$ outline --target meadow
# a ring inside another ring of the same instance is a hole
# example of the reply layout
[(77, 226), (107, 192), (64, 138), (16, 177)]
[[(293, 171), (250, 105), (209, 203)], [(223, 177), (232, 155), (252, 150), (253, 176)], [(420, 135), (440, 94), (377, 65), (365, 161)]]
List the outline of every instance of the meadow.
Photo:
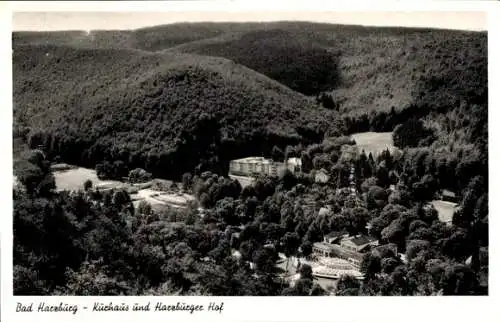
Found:
[(439, 220), (442, 222), (451, 224), (453, 217), (453, 215), (456, 209), (457, 205), (456, 203), (446, 201), (438, 200), (433, 200), (431, 203), (434, 207), (438, 213)]
[(393, 143), (392, 132), (364, 132), (362, 133), (356, 133), (351, 136), (354, 140), (359, 149), (360, 152), (364, 150), (367, 155), (371, 152), (374, 156), (379, 154), (383, 151), (387, 149), (392, 153), (396, 148)]
[(76, 167), (72, 169), (61, 171), (55, 171), (54, 175), (56, 182), (56, 186), (58, 190), (83, 190), (83, 185), (86, 180), (91, 180), (95, 187), (109, 188), (114, 187), (118, 187), (124, 184), (118, 181), (106, 180), (101, 180), (98, 178), (95, 170), (80, 167)]

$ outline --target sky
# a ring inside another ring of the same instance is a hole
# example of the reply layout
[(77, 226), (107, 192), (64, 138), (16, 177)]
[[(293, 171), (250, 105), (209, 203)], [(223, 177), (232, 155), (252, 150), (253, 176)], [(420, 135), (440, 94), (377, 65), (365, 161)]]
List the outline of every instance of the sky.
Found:
[(363, 11), (353, 12), (223, 12), (190, 11), (178, 12), (64, 12), (47, 11), (49, 12), (13, 12), (12, 22), (13, 30), (34, 31), (115, 29), (134, 29), (149, 26), (179, 22), (220, 21), (230, 21), (234, 22), (255, 21), (300, 20), (306, 21), (374, 26), (388, 26), (421, 27), (470, 30), (487, 30), (487, 13), (479, 11), (430, 11), (386, 12)]

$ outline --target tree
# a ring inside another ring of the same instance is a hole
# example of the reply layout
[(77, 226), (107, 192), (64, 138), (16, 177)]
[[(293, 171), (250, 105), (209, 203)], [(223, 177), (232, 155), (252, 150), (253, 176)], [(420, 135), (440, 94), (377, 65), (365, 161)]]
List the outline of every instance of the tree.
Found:
[(112, 169), (111, 165), (108, 161), (104, 161), (101, 163), (96, 164), (95, 171), (96, 169), (96, 175), (97, 175), (99, 179), (104, 180), (112, 178), (111, 173), (112, 173)]
[(371, 278), (373, 277), (380, 272), (381, 268), (381, 258), (377, 255), (373, 253), (368, 253), (363, 256), (363, 258), (361, 264), (360, 270), (367, 278)]
[(432, 136), (432, 132), (425, 128), (423, 122), (416, 118), (410, 118), (409, 120), (403, 123), (398, 125), (394, 128), (393, 135), (393, 139), (395, 146), (402, 149), (406, 147), (417, 147), (421, 140), (427, 139), (428, 137)]
[(303, 279), (313, 279), (313, 273), (312, 268), (311, 266), (307, 264), (303, 264), (300, 268), (300, 278)]
[(152, 174), (140, 168), (135, 168), (137, 169), (131, 170), (128, 174), (128, 180), (132, 183), (143, 183), (152, 180)]
[(90, 180), (86, 180), (84, 183), (84, 190), (87, 191), (91, 190), (93, 186), (93, 182), (89, 179)]
[(182, 177), (182, 188), (184, 191), (188, 191), (190, 188), (192, 184), (192, 175), (189, 173), (184, 173)]
[(406, 233), (405, 229), (404, 222), (398, 218), (392, 221), (390, 225), (383, 229), (381, 233), (382, 240), (398, 245), (398, 249), (404, 249), (405, 238)]
[(312, 279), (306, 279), (300, 278), (295, 282), (294, 289), (294, 295), (299, 296), (309, 296), (313, 286), (313, 282)]
[(282, 228), (279, 224), (275, 223), (262, 223), (261, 226), (261, 230), (266, 237), (266, 239), (274, 242), (278, 242), (281, 238), (283, 236), (284, 232)]
[(283, 245), (285, 256), (287, 257), (287, 261), (286, 270), (288, 270), (289, 259), (291, 255), (292, 256), (295, 255), (300, 244), (300, 237), (294, 232), (287, 232), (284, 236), (281, 241)]
[(306, 241), (303, 242), (300, 247), (301, 253), (302, 256), (307, 257), (311, 255), (312, 251), (312, 244), (311, 242), (306, 240)]
[(48, 196), (55, 188), (55, 179), (48, 163), (45, 159), (45, 156), (39, 151), (31, 151), (19, 157), (21, 158), (14, 163), (14, 173), (19, 181), (25, 188), (27, 193), (32, 196)]
[(470, 245), (470, 237), (465, 229), (461, 228), (457, 228), (453, 232), (450, 237), (443, 240), (442, 247), (443, 254), (447, 256), (460, 262), (464, 261), (468, 256), (472, 255), (473, 249), (473, 245)]
[(200, 203), (202, 207), (206, 208), (210, 208), (211, 204), (211, 201), (209, 195), (207, 193), (203, 192), (200, 196)]
[(224, 199), (217, 201), (215, 208), (215, 215), (219, 218), (227, 225), (232, 225), (234, 226), (239, 224), (239, 218), (235, 212), (235, 203), (233, 199), (231, 198), (224, 198)]
[(289, 190), (294, 187), (297, 183), (297, 179), (295, 175), (290, 171), (287, 169), (285, 169), (279, 176), (279, 182), (282, 183), (283, 187), (283, 189), (288, 190)]
[(382, 230), (391, 224), (392, 221), (398, 218), (401, 214), (406, 212), (408, 210), (404, 207), (399, 205), (388, 204), (387, 206), (383, 208), (379, 216), (375, 218), (370, 221), (370, 228), (369, 230), (370, 234), (379, 239), (381, 238)]
[(377, 186), (378, 180), (376, 177), (368, 177), (361, 185), (361, 190), (364, 192), (368, 192), (373, 186)]
[(443, 295), (472, 295), (477, 287), (477, 282), (476, 277), (474, 273), (471, 269), (464, 265), (460, 264), (453, 264), (446, 267), (443, 280)]
[(152, 213), (152, 208), (150, 204), (146, 201), (143, 200), (139, 202), (137, 209), (137, 213), (141, 214), (145, 216), (150, 216)]
[(263, 274), (268, 274), (275, 270), (275, 261), (276, 255), (271, 249), (267, 248), (262, 248), (254, 252), (253, 258), (253, 262), (255, 263), (257, 271)]
[(412, 221), (409, 226), (409, 231), (410, 233), (415, 231), (420, 228), (427, 228), (428, 226), (425, 222), (419, 219)]
[(289, 159), (290, 158), (298, 156), (295, 154), (297, 153), (295, 148), (289, 145), (287, 145), (285, 149), (285, 153), (284, 155), (285, 159)]
[(420, 182), (414, 183), (412, 187), (413, 195), (417, 201), (423, 202), (433, 199), (437, 189), (437, 184), (435, 180), (432, 175), (427, 174), (422, 178)]
[(319, 284), (315, 283), (314, 283), (312, 288), (310, 292), (310, 295), (313, 296), (322, 296), (327, 295), (327, 293)]
[(381, 267), (383, 272), (387, 274), (389, 274), (393, 272), (394, 270), (399, 264), (398, 260), (397, 260), (394, 258), (389, 257), (387, 258), (383, 258), (381, 262)]
[(113, 193), (112, 203), (117, 206), (122, 207), (130, 207), (132, 202), (130, 197), (128, 193), (124, 190), (119, 190)]
[(381, 187), (385, 188), (389, 187), (390, 183), (391, 183), (389, 177), (389, 171), (386, 165), (386, 161), (382, 161), (377, 168), (376, 174), (377, 180), (377, 184)]
[(388, 198), (388, 202), (391, 204), (400, 205), (406, 207), (411, 207), (412, 197), (411, 193), (404, 188), (403, 187), (399, 187), (396, 191), (394, 191), (390, 194)]
[(378, 186), (372, 186), (367, 193), (366, 198), (366, 202), (368, 210), (377, 209), (382, 209), (387, 203), (387, 199), (388, 197), (386, 191), (382, 188)]
[(271, 152), (271, 156), (273, 160), (273, 161), (278, 162), (282, 162), (284, 158), (284, 153), (280, 148), (275, 145), (275, 147), (274, 145)]
[(301, 156), (302, 171), (304, 172), (308, 172), (312, 170), (313, 168), (313, 164), (311, 154), (306, 151), (302, 151)]
[(433, 238), (432, 231), (430, 228), (424, 227), (420, 227), (410, 232), (407, 238), (409, 240), (426, 240), (431, 241)]
[(120, 180), (128, 175), (128, 168), (126, 164), (122, 161), (120, 160), (116, 160), (118, 161), (113, 162), (112, 169), (113, 167), (112, 177), (116, 179)]
[(342, 275), (339, 279), (336, 286), (335, 293), (337, 296), (341, 296), (345, 295), (347, 296), (356, 295), (359, 293), (360, 287), (360, 283), (356, 278), (351, 275)]
[(317, 95), (317, 100), (324, 108), (332, 110), (338, 110), (338, 106), (337, 105), (334, 101), (331, 95), (326, 93), (321, 93), (318, 97)]
[(65, 288), (64, 295), (86, 296), (93, 295), (94, 296), (127, 295), (131, 294), (131, 288), (126, 281), (121, 281), (116, 277), (107, 276), (98, 262), (95, 261), (90, 263), (88, 262), (83, 263), (82, 267), (79, 272), (70, 271), (69, 276), (69, 280)]
[(44, 280), (40, 279), (37, 272), (30, 267), (26, 267), (21, 265), (13, 265), (13, 291), (14, 295), (26, 296), (27, 295), (35, 295), (48, 294), (51, 292), (45, 284)]
[(420, 252), (425, 251), (427, 251), (430, 247), (430, 243), (429, 241), (421, 240), (409, 240), (408, 243), (406, 252), (406, 256), (408, 261), (411, 261), (418, 256)]

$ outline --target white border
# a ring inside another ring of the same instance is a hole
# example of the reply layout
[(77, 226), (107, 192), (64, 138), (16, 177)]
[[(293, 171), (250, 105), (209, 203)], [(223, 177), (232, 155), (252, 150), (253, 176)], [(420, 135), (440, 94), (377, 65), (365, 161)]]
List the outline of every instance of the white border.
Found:
[(378, 0), (378, 1), (363, 0), (347, 1), (311, 0), (307, 1), (299, 0), (279, 0), (265, 1), (257, 0), (253, 1), (243, 0), (183, 0), (179, 1), (125, 1), (117, 3), (116, 1), (34, 1), (10, 2), (10, 9), (20, 11), (48, 11), (50, 6), (50, 11), (139, 11), (143, 12), (152, 11), (172, 11), (176, 12), (193, 11), (228, 12), (253, 11), (300, 12), (345, 11), (468, 11), (487, 10), (493, 6), (490, 1), (435, 1), (423, 0), (418, 2), (409, 0), (399, 1)]
[[(493, 125), (498, 116), (500, 80), (499, 57), (500, 19), (498, 2), (462, 1), (458, 2), (444, 1), (435, 2), (421, 1), (400, 2), (378, 1), (339, 2), (327, 1), (279, 1), (271, 2), (215, 1), (179, 2), (106, 2), (102, 3), (72, 2), (43, 3), (39, 2), (0, 3), (2, 34), (2, 83), (0, 87), (2, 104), (0, 120), (5, 123), (0, 128), (3, 155), (0, 159), (3, 177), (0, 185), (3, 211), (0, 224), (1, 230), (1, 307), (2, 321), (81, 321), (109, 319), (118, 319), (122, 321), (136, 321), (140, 319), (184, 321), (198, 320), (209, 321), (351, 321), (425, 321), (429, 320), (452, 321), (494, 321), (500, 318), (499, 300), (498, 279), (495, 273), (499, 271), (497, 248), (498, 235), (493, 227), (499, 227), (495, 215), (490, 216), (490, 297), (420, 297), (404, 298), (400, 297), (354, 298), (329, 297), (313, 298), (255, 297), (223, 298), (225, 308), (222, 314), (214, 313), (189, 314), (183, 313), (121, 313), (79, 314), (75, 316), (58, 313), (54, 314), (17, 314), (13, 312), (16, 301), (31, 302), (45, 301), (56, 304), (60, 301), (79, 303), (91, 307), (94, 301), (109, 302), (105, 297), (30, 297), (24, 298), (12, 296), (12, 195), (11, 187), (12, 169), (11, 143), (12, 103), (11, 60), (10, 56), (11, 40), (11, 10), (34, 11), (48, 11), (48, 6), (59, 11), (207, 11), (215, 12), (268, 11), (292, 11), (299, 12), (376, 10), (381, 11), (489, 11), (489, 101), (490, 165), (500, 164), (497, 144), (498, 130)], [(117, 303), (124, 302), (132, 303), (138, 301), (186, 302), (205, 305), (209, 302), (220, 302), (222, 298), (208, 297), (113, 297), (112, 301)], [(495, 199), (499, 189), (493, 184), (499, 178), (497, 168), (493, 166), (490, 170), (490, 213), (496, 214), (500, 210)]]

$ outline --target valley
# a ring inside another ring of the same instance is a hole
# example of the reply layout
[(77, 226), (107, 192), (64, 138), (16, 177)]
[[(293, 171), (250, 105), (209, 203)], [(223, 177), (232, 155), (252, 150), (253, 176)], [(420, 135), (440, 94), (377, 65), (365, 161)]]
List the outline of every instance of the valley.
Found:
[(14, 291), (16, 295), (67, 295), (348, 296), (488, 295), (488, 286), (488, 33), (438, 29), (369, 27), (293, 21), (265, 23), (178, 23), (134, 30), (112, 30), (33, 32), (12, 32), (13, 107)]

